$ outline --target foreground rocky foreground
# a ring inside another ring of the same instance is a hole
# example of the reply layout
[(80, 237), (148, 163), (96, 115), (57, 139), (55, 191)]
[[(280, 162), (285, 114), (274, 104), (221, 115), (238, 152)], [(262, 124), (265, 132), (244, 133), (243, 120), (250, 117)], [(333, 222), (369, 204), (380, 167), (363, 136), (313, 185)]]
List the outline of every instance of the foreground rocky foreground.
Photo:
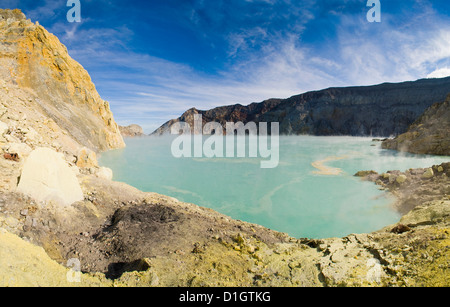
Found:
[[(78, 175), (85, 199), (67, 207), (62, 207), (51, 202), (37, 203), (32, 199), (16, 192), (2, 193), (0, 200), (0, 285), (15, 286), (226, 286), (449, 286), (450, 252), (449, 184), (450, 164), (436, 166), (433, 176), (423, 176), (429, 170), (412, 170), (403, 175), (396, 172), (379, 175), (370, 174), (366, 179), (375, 180), (386, 189), (390, 189), (397, 195), (410, 195), (410, 189), (420, 182), (423, 190), (414, 197), (417, 205), (396, 224), (370, 234), (353, 234), (346, 237), (320, 240), (299, 239), (255, 225), (233, 220), (216, 212), (164, 196), (139, 191), (127, 185), (90, 175)], [(82, 273), (80, 283), (68, 281), (67, 276), (73, 274), (66, 266), (71, 264), (70, 259), (79, 261)], [(411, 205), (411, 198), (400, 196), (397, 205), (401, 209)]]
[[(0, 102), (0, 286), (342, 286), (449, 286), (450, 252), (449, 163), (405, 172), (393, 171), (382, 175), (372, 172), (358, 173), (365, 180), (370, 180), (396, 197), (395, 208), (404, 215), (399, 223), (369, 234), (352, 234), (345, 237), (319, 240), (296, 238), (256, 225), (234, 220), (212, 210), (181, 202), (166, 196), (143, 192), (123, 183), (112, 181), (112, 171), (98, 166), (95, 151), (124, 146), (108, 106), (98, 95), (90, 82), (81, 93), (69, 84), (84, 84), (89, 81), (80, 66), (66, 56), (60, 43), (43, 28), (26, 20), (20, 11), (0, 10), (1, 65)], [(26, 54), (39, 60), (33, 61), (31, 77), (40, 72), (46, 84), (53, 85), (43, 89), (41, 84), (25, 78)], [(73, 101), (63, 113), (57, 107), (63, 101)], [(77, 120), (82, 120), (90, 129), (77, 130)], [(69, 76), (72, 83), (58, 79)], [(81, 74), (71, 74), (74, 68)], [(56, 67), (62, 68), (59, 72), (52, 71)], [(49, 97), (59, 101), (56, 105)], [(67, 63), (73, 68), (64, 68)]]

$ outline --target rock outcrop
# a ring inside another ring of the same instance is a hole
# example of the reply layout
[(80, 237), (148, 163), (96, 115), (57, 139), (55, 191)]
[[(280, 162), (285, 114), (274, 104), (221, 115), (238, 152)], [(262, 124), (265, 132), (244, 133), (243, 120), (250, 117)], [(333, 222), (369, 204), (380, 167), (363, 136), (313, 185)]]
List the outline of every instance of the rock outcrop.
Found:
[(382, 143), (382, 148), (387, 149), (391, 149), (418, 154), (445, 155), (450, 157), (450, 94), (445, 101), (435, 104), (430, 107), (411, 125), (406, 133), (400, 135), (394, 139), (388, 139)]
[(127, 126), (119, 126), (119, 129), (123, 137), (140, 137), (145, 136), (143, 129), (141, 126), (134, 124)]
[[(123, 147), (124, 143), (118, 127), (109, 108), (109, 104), (100, 97), (86, 70), (78, 63), (70, 57), (66, 48), (58, 39), (37, 23), (31, 23), (20, 10), (0, 10), (0, 119), (11, 128), (10, 135), (16, 136), (14, 132), (24, 121), (28, 121), (28, 126), (37, 131), (37, 135), (50, 135), (60, 140), (53, 139), (50, 144), (57, 141), (63, 146), (74, 141), (79, 145), (85, 146), (95, 151), (102, 151), (115, 148)], [(23, 135), (31, 134), (26, 131), (16, 131)], [(57, 136), (56, 130), (66, 134)], [(69, 149), (78, 146), (65, 146)], [(67, 140), (68, 135), (73, 141)]]
[(226, 122), (280, 122), (280, 133), (291, 135), (305, 134), (318, 135), (381, 136), (387, 137), (404, 133), (408, 128), (425, 110), (436, 102), (443, 101), (450, 91), (450, 77), (439, 79), (426, 79), (413, 82), (395, 83), (387, 83), (374, 86), (339, 88), (333, 88), (303, 94), (286, 99), (271, 99), (258, 103), (253, 103), (247, 106), (237, 105), (220, 107), (205, 111), (198, 110), (194, 108), (187, 111), (179, 118), (169, 121), (152, 133), (158, 135), (170, 133), (170, 126), (176, 122), (186, 122), (193, 127), (194, 114), (202, 114), (204, 123), (214, 121), (220, 123), (224, 128)]
[(79, 150), (77, 155), (76, 158), (76, 166), (80, 168), (94, 168), (98, 167), (98, 163), (97, 158), (95, 152), (85, 147), (84, 147)]

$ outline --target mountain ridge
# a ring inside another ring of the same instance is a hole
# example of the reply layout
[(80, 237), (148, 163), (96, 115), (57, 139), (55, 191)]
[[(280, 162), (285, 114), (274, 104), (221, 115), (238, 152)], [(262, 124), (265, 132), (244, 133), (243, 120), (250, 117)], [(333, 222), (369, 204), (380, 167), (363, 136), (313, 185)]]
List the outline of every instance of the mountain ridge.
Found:
[(183, 120), (192, 126), (194, 114), (202, 114), (204, 122), (217, 121), (224, 127), (226, 122), (234, 122), (241, 121), (245, 124), (250, 121), (259, 122), (280, 122), (280, 134), (297, 135), (301, 134), (320, 135), (382, 136), (386, 137), (393, 136), (406, 132), (408, 128), (426, 109), (436, 102), (443, 101), (450, 92), (450, 77), (435, 79), (422, 79), (397, 83), (386, 82), (378, 85), (342, 87), (332, 87), (321, 90), (307, 92), (284, 99), (274, 98), (252, 103), (246, 106), (239, 104), (218, 107), (208, 110), (189, 109), (178, 118), (170, 120), (154, 131), (152, 135), (159, 135), (170, 133), (169, 129), (172, 124)]

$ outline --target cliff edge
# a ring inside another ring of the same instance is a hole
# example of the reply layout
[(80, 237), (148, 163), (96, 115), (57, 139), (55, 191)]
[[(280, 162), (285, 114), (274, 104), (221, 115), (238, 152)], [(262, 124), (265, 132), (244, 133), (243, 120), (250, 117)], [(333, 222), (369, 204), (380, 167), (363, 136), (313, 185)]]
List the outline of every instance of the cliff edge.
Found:
[[(117, 124), (114, 119), (108, 103), (100, 97), (86, 70), (78, 63), (70, 57), (66, 48), (54, 35), (50, 33), (37, 23), (31, 23), (20, 10), (0, 10), (0, 121), (11, 127), (17, 127), (27, 121), (27, 126), (38, 132), (38, 135), (53, 135), (53, 139), (47, 141), (51, 144), (56, 142), (62, 146), (68, 151), (76, 152), (76, 147), (85, 146), (95, 151), (102, 151), (125, 146)], [(61, 131), (77, 143), (75, 144), (62, 135), (54, 135), (57, 129)]]
[(385, 140), (382, 144), (382, 148), (387, 149), (391, 149), (418, 154), (424, 154), (450, 156), (450, 137), (449, 133), (450, 129), (450, 94), (445, 101), (435, 104), (430, 107), (409, 127), (408, 131), (400, 135), (394, 139)]

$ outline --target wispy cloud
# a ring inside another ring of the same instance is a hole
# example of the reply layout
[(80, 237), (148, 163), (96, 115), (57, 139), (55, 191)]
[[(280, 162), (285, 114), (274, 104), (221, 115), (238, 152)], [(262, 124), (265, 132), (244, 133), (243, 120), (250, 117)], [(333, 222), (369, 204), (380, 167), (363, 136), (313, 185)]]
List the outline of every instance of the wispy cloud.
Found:
[[(352, 31), (347, 30), (356, 28), (355, 19), (349, 18), (343, 18), (343, 26), (338, 33), (338, 43), (336, 47), (339, 56), (335, 59), (341, 63), (346, 63), (344, 71), (349, 81), (358, 81), (362, 84), (367, 84), (376, 82), (412, 80), (425, 77), (439, 65), (450, 63), (450, 20), (444, 19), (437, 14), (430, 15), (432, 10), (428, 9), (427, 14), (416, 16), (407, 16), (405, 24), (398, 25), (398, 17), (385, 14), (383, 22), (372, 29), (362, 28)], [(371, 26), (366, 23), (365, 27)]]
[[(61, 14), (65, 14), (66, 10), (66, 5), (67, 1), (44, 0), (45, 1), (39, 1), (34, 8), (24, 10), (26, 14), (27, 18), (29, 18), (33, 21), (37, 21), (42, 22), (52, 19)], [(22, 7), (22, 1), (16, 1), (18, 8)]]
[[(376, 42), (371, 42), (359, 37), (348, 38), (336, 52), (336, 58), (316, 56), (309, 48), (300, 46), (292, 39), (277, 41), (278, 49), (262, 54), (255, 54), (249, 61), (238, 62), (218, 76), (209, 76), (196, 71), (188, 66), (141, 54), (130, 52), (125, 53), (103, 51), (99, 54), (88, 50), (77, 50), (73, 53), (85, 62), (96, 61), (89, 66), (105, 68), (109, 64), (111, 70), (120, 66), (120, 74), (110, 76), (95, 73), (94, 78), (103, 96), (111, 101), (112, 107), (119, 121), (123, 120), (127, 123), (137, 121), (149, 130), (156, 128), (165, 121), (178, 116), (191, 107), (205, 109), (236, 103), (247, 104), (274, 97), (283, 98), (311, 90), (316, 90), (332, 86), (368, 85), (389, 81), (399, 81), (412, 80), (424, 77), (436, 69), (437, 62), (449, 60), (450, 39), (447, 39), (450, 31), (443, 30), (433, 35), (422, 34), (423, 42), (414, 49), (414, 42), (405, 37), (397, 37), (395, 45), (387, 49)], [(390, 38), (401, 34), (392, 32)]]

